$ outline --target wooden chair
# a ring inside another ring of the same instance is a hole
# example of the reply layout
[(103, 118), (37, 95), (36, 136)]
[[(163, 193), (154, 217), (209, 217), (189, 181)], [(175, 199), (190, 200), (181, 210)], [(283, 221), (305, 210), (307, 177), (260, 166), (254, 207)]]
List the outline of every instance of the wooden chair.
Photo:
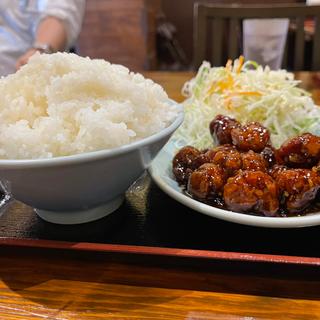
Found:
[[(195, 3), (194, 12), (194, 65), (197, 69), (203, 60), (208, 59), (208, 47), (211, 48), (210, 60), (213, 65), (218, 66), (223, 65), (228, 58), (235, 59), (241, 52), (239, 44), (242, 37), (242, 20), (247, 19), (289, 18), (295, 22), (295, 36), (294, 47), (293, 70), (298, 71), (304, 69), (305, 43), (304, 23), (306, 18), (313, 18), (315, 23), (313, 38), (311, 70), (320, 70), (320, 6), (308, 6), (303, 4), (269, 5), (241, 5), (237, 4), (231, 5)], [(223, 47), (223, 43), (227, 44), (227, 49), (225, 53)], [(211, 41), (208, 39), (211, 32)]]

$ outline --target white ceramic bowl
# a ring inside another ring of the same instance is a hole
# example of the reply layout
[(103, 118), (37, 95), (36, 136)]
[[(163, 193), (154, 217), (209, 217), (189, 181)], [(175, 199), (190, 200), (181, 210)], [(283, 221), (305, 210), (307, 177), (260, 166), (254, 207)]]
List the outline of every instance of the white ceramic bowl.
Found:
[(89, 222), (104, 217), (118, 208), (124, 199), (124, 194), (127, 189), (143, 172), (150, 164), (153, 159), (183, 121), (183, 112), (181, 107), (179, 114), (170, 126), (158, 133), (128, 145), (112, 149), (48, 159), (22, 160), (0, 160), (0, 182), (4, 190), (15, 199), (35, 208), (38, 215), (47, 221), (62, 224), (71, 224)]

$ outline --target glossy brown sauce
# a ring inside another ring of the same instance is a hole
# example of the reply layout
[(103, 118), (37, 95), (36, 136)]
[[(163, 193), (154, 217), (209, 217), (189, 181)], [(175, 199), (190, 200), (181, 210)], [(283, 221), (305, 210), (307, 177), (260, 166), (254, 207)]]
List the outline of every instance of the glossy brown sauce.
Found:
[(274, 148), (270, 140), (270, 132), (258, 122), (252, 122), (241, 125), (237, 120), (223, 115), (217, 115), (211, 122), (209, 127), (211, 135), (217, 146), (205, 151), (189, 146), (182, 147), (174, 157), (172, 163), (173, 174), (187, 196), (212, 206), (230, 211), (269, 217), (282, 217), (301, 216), (320, 212), (320, 137), (307, 133), (292, 138), (284, 142), (279, 149)]
[[(288, 213), (287, 209), (283, 207), (280, 207), (278, 213), (277, 212), (277, 217), (296, 217), (310, 215), (315, 214), (320, 212), (320, 196), (318, 193), (316, 201), (310, 204), (309, 207), (302, 211), (297, 214), (292, 214)], [(210, 198), (202, 199), (197, 198), (195, 197), (187, 191), (185, 187), (181, 186), (180, 186), (183, 194), (195, 200), (214, 207), (228, 211), (232, 210), (228, 209), (222, 197), (218, 196)], [(240, 212), (238, 213), (252, 215), (256, 216), (260, 216), (264, 217), (265, 215), (251, 211), (249, 212)]]

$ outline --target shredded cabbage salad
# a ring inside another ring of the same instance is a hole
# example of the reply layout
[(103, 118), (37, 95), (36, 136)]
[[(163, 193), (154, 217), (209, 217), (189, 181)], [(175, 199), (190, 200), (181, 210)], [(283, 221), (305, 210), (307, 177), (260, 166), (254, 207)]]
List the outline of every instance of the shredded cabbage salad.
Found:
[(212, 147), (213, 142), (208, 128), (211, 121), (217, 114), (229, 115), (242, 123), (252, 121), (258, 121), (270, 130), (272, 143), (275, 147), (279, 147), (285, 140), (295, 135), (307, 132), (320, 135), (320, 107), (315, 105), (309, 93), (298, 87), (299, 81), (294, 79), (293, 74), (284, 70), (272, 71), (268, 66), (264, 68), (251, 61), (243, 62), (245, 58), (241, 57), (233, 62), (229, 60), (225, 67), (211, 67), (210, 63), (204, 61), (196, 76), (185, 84), (183, 88), (183, 93), (188, 99), (184, 102), (185, 120), (174, 136), (175, 145), (179, 148), (187, 144), (202, 149)]

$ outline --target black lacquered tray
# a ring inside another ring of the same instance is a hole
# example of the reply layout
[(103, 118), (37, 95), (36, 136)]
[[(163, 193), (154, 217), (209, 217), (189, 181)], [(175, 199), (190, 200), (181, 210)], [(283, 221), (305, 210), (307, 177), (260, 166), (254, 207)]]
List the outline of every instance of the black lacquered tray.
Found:
[(222, 221), (202, 214), (185, 207), (169, 197), (156, 186), (148, 175), (144, 175), (137, 184), (128, 190), (124, 204), (116, 211), (107, 217), (94, 222), (80, 225), (62, 225), (52, 224), (41, 220), (31, 208), (17, 201), (10, 201), (2, 206), (0, 221), (0, 244), (4, 246), (21, 246), (63, 248), (82, 250), (127, 252), (141, 254), (183, 256), (198, 258), (242, 260), (320, 265), (320, 226), (314, 227), (291, 229), (277, 229), (246, 226)]

